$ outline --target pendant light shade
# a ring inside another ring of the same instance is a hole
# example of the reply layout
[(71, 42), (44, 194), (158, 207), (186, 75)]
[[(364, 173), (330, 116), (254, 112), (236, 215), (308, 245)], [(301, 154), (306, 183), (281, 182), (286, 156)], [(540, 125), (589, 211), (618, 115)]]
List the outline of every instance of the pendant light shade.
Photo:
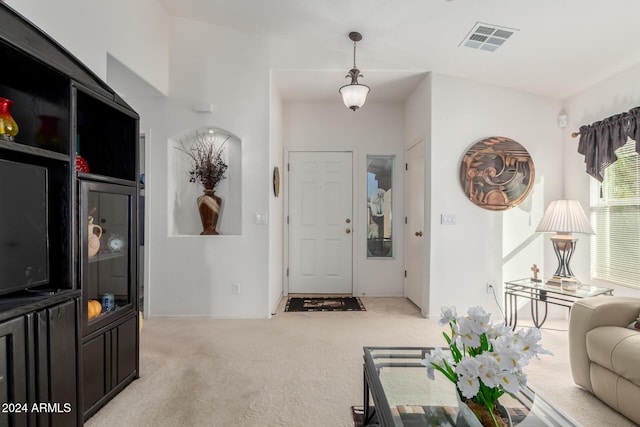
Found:
[(356, 65), (356, 42), (362, 40), (362, 35), (357, 32), (349, 32), (349, 38), (354, 42), (354, 65), (345, 78), (351, 78), (351, 83), (341, 87), (339, 91), (341, 94), (345, 105), (352, 110), (355, 111), (364, 105), (367, 96), (370, 90), (369, 86), (363, 85), (358, 83), (358, 78), (363, 77)]
[(346, 106), (354, 111), (360, 108), (365, 103), (367, 95), (370, 90), (368, 86), (355, 83), (351, 83), (353, 84), (346, 85), (340, 88), (340, 92), (343, 98), (343, 101)]

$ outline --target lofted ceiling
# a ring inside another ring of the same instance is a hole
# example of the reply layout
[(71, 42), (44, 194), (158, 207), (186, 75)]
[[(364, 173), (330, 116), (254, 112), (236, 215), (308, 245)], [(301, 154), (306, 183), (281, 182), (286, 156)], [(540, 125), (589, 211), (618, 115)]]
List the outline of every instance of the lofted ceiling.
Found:
[[(232, 28), (268, 38), (274, 45), (293, 46), (292, 51), (312, 52), (313, 60), (301, 57), (298, 64), (295, 57), (284, 62), (289, 66), (273, 70), (274, 80), (284, 100), (336, 100), (338, 87), (347, 83), (345, 76), (353, 62), (353, 45), (347, 36), (350, 31), (359, 31), (364, 36), (357, 46), (357, 64), (365, 77), (360, 82), (371, 87), (370, 99), (379, 101), (404, 100), (428, 71), (520, 90), (561, 100), (640, 62), (640, 1), (635, 0), (284, 0), (157, 0), (169, 15)], [(464, 40), (478, 24), (509, 28), (514, 33), (494, 52), (464, 47)]]

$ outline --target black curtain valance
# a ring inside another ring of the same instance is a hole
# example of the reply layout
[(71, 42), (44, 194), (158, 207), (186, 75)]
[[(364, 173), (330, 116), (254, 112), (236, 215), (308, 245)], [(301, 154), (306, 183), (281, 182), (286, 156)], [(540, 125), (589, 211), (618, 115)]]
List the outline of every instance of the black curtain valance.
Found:
[(592, 124), (580, 127), (580, 138), (578, 148), (578, 152), (585, 156), (586, 170), (587, 173), (600, 181), (603, 181), (603, 173), (605, 168), (618, 159), (614, 151), (626, 144), (628, 137), (636, 142), (636, 152), (640, 153), (640, 107), (635, 107), (628, 112), (612, 116)]

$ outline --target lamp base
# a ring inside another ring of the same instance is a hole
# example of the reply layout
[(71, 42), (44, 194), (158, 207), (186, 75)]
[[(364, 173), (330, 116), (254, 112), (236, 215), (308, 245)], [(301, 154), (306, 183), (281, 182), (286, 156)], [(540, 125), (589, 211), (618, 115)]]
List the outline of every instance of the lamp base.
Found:
[(569, 277), (557, 276), (555, 275), (547, 281), (546, 285), (559, 287), (563, 290), (573, 292), (577, 290), (579, 284), (579, 280), (573, 276)]
[(551, 278), (546, 282), (546, 285), (555, 286), (561, 286), (561, 282), (562, 278), (560, 277), (555, 276)]
[(546, 283), (548, 285), (561, 286), (563, 282), (566, 283), (575, 283), (575, 284), (579, 283), (578, 279), (573, 276), (569, 277), (565, 277), (555, 275), (549, 279)]
[(576, 278), (570, 268), (570, 261), (575, 249), (578, 239), (573, 236), (569, 233), (558, 233), (550, 239), (556, 256), (558, 261), (558, 267), (555, 272), (552, 279), (559, 286), (561, 280)]

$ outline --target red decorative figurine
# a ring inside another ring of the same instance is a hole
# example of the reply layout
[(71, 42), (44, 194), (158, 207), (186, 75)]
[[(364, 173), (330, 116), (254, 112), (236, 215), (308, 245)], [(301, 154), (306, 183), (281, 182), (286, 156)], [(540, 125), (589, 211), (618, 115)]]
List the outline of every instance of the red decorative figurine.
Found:
[(89, 166), (87, 162), (81, 155), (77, 154), (76, 155), (75, 167), (76, 171), (88, 173), (90, 172)]
[(79, 153), (80, 149), (80, 137), (81, 136), (77, 135), (76, 154), (75, 167), (76, 171), (87, 173), (91, 172), (90, 171), (88, 163)]

